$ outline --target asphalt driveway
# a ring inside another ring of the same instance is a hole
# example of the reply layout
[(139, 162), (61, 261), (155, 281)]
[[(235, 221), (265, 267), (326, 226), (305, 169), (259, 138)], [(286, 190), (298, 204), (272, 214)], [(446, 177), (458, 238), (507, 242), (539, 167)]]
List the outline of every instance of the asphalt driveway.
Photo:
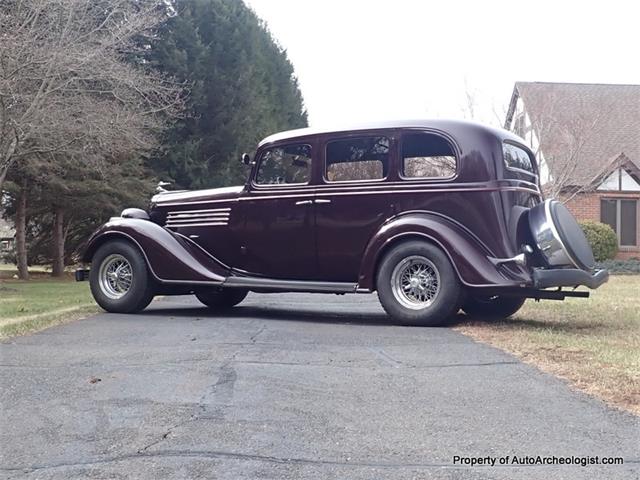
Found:
[[(388, 322), (374, 296), (338, 296), (295, 294), (250, 295), (242, 305), (222, 316), (213, 315), (188, 296), (154, 302), (143, 315), (103, 314), (0, 344), (0, 477), (5, 478), (150, 478), (290, 479), (520, 478), (638, 478), (640, 474), (640, 419), (611, 409), (506, 354), (447, 329), (397, 327)], [(623, 466), (500, 465), (471, 467), (454, 463), (454, 457), (502, 457), (506, 456), (623, 457)]]

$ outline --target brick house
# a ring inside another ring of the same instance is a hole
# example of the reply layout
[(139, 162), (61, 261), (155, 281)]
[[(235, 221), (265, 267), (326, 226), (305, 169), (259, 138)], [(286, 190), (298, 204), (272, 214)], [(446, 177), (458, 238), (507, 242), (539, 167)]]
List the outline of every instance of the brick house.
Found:
[(15, 241), (15, 230), (12, 224), (7, 221), (0, 216), (0, 255), (13, 252), (14, 245)]
[(540, 169), (541, 184), (548, 197), (561, 198), (578, 219), (599, 221), (610, 225), (618, 236), (619, 248), (618, 259), (640, 257), (640, 85), (580, 84), (536, 82), (517, 82), (514, 88), (504, 127), (521, 136), (535, 153)]

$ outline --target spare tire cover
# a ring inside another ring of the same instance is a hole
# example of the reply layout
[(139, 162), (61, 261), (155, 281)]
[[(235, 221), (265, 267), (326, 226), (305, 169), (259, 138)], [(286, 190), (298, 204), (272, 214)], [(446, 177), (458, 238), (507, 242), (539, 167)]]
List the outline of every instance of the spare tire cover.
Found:
[(595, 267), (595, 262), (591, 248), (581, 228), (573, 216), (564, 205), (555, 200), (547, 200), (529, 209), (528, 216), (529, 230), (543, 265), (552, 268), (572, 267), (590, 271)]
[(557, 201), (551, 201), (549, 210), (551, 214), (551, 219), (562, 242), (569, 256), (576, 262), (578, 267), (584, 270), (591, 270), (595, 268), (595, 261), (592, 250), (582, 229), (575, 218), (563, 204)]

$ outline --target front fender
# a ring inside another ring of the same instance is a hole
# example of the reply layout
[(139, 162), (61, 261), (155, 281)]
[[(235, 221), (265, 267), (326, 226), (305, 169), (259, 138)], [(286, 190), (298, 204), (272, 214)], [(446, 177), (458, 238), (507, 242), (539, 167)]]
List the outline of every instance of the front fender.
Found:
[(210, 255), (195, 243), (185, 237), (170, 231), (148, 220), (128, 218), (113, 218), (97, 230), (89, 240), (82, 261), (89, 263), (98, 248), (107, 241), (119, 238), (129, 241), (136, 245), (142, 253), (153, 276), (159, 281), (165, 283), (222, 283), (228, 275), (229, 268)]
[(442, 215), (430, 212), (411, 212), (392, 218), (384, 224), (368, 243), (364, 254), (358, 284), (361, 289), (375, 290), (375, 279), (379, 263), (386, 252), (400, 241), (412, 239), (423, 239), (439, 246), (448, 256), (461, 282), (468, 287), (515, 287), (530, 283), (531, 279), (527, 276), (522, 276), (495, 265), (487, 258), (493, 256), (487, 247), (470, 232), (461, 225)]

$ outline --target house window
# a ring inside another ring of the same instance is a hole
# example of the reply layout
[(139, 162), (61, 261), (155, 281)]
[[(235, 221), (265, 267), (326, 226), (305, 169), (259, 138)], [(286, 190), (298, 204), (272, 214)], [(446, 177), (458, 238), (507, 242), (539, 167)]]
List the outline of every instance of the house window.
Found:
[(609, 225), (616, 232), (620, 246), (637, 246), (638, 201), (627, 199), (601, 199), (601, 222)]

